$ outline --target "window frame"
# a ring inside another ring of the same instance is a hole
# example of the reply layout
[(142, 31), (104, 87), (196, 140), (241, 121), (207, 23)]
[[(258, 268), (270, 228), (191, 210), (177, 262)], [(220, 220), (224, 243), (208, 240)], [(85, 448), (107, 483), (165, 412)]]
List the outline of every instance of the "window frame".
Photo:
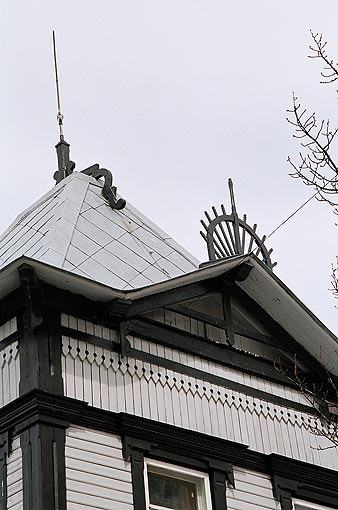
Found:
[[(150, 506), (150, 499), (148, 479), (148, 466), (151, 468), (155, 468), (153, 472), (156, 473), (156, 468), (158, 468), (158, 472), (160, 473), (178, 480), (182, 480), (192, 482), (196, 482), (196, 488), (202, 487), (203, 494), (198, 496), (198, 504), (200, 507), (200, 500), (202, 496), (204, 500), (204, 507), (197, 509), (200, 510), (213, 510), (209, 475), (208, 473), (166, 462), (156, 460), (148, 458), (144, 458), (144, 482), (145, 496), (146, 510), (156, 510), (156, 506)], [(165, 507), (157, 507), (165, 509)]]

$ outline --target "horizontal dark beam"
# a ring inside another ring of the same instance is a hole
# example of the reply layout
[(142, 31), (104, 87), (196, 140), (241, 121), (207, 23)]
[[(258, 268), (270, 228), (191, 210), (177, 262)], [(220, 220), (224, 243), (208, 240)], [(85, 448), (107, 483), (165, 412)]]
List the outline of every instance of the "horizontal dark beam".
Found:
[(275, 368), (273, 362), (266, 361), (246, 353), (237, 351), (233, 348), (224, 344), (218, 344), (214, 342), (206, 340), (204, 337), (200, 337), (170, 326), (146, 319), (139, 319), (128, 320), (126, 324), (129, 335), (134, 335), (147, 340), (153, 341), (159, 344), (174, 348), (187, 353), (199, 356), (217, 363), (247, 372), (274, 381), (280, 382), (290, 385), (290, 383), (284, 375)]
[(265, 335), (257, 331), (253, 331), (239, 325), (234, 324), (230, 321), (225, 320), (213, 317), (205, 313), (190, 309), (185, 306), (181, 305), (172, 305), (165, 308), (170, 311), (174, 312), (189, 318), (200, 321), (206, 324), (225, 330), (231, 326), (233, 330), (233, 333), (252, 339), (256, 340), (265, 344), (273, 346), (279, 348), (281, 347), (281, 341), (271, 336)]
[(209, 295), (215, 291), (215, 287), (219, 286), (218, 280), (212, 279), (197, 283), (194, 283), (162, 292), (140, 298), (137, 300), (133, 301), (125, 317), (132, 317), (164, 307), (175, 304), (200, 298)]
[(122, 436), (127, 447), (134, 445), (138, 448), (144, 449), (146, 454), (154, 458), (195, 466), (207, 463), (215, 465), (227, 463), (276, 477), (284, 482), (291, 479), (299, 484), (299, 489), (292, 495), (296, 497), (305, 494), (311, 500), (338, 506), (337, 488), (338, 484), (338, 473), (335, 471), (273, 454), (268, 455), (250, 450), (246, 445), (230, 441), (136, 416), (123, 413), (115, 413), (92, 407), (85, 402), (62, 396), (53, 395), (37, 390), (33, 390), (0, 409), (0, 435), (10, 430), (15, 436), (33, 423), (47, 423), (55, 427), (66, 428), (71, 424)]
[(204, 297), (217, 290), (221, 290), (225, 287), (232, 287), (236, 281), (244, 281), (253, 267), (250, 263), (245, 262), (228, 271), (215, 277), (206, 279), (202, 281), (188, 284), (174, 288), (141, 298), (132, 302), (131, 306), (125, 317), (132, 317), (164, 307)]
[(167, 306), (166, 309), (173, 312), (178, 313), (186, 317), (202, 322), (225, 330), (232, 324), (223, 319), (216, 318), (204, 313), (187, 307), (179, 304), (180, 305), (175, 305)]
[(100, 337), (76, 330), (62, 326), (61, 331), (62, 336), (69, 337), (75, 339), (95, 345), (107, 350), (111, 351), (120, 352), (120, 344), (118, 344), (109, 340), (104, 339)]

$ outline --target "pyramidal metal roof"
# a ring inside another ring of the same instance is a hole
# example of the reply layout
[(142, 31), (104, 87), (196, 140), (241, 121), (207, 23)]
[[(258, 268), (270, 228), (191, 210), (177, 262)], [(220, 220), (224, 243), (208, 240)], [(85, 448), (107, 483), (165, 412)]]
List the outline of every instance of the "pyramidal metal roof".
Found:
[(125, 290), (137, 288), (160, 282), (198, 269), (198, 261), (182, 247), (135, 208), (129, 204), (121, 211), (111, 209), (101, 194), (102, 184), (92, 177), (79, 172), (74, 172), (21, 214), (4, 233), (0, 238), (0, 269), (23, 255), (116, 288)]

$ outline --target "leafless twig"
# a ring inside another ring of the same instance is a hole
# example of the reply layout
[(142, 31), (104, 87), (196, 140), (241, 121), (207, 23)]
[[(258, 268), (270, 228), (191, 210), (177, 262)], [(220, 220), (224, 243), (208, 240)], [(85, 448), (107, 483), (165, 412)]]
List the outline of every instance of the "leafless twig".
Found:
[(316, 418), (310, 419), (306, 425), (309, 431), (317, 436), (325, 437), (329, 441), (330, 445), (326, 447), (318, 446), (320, 450), (338, 447), (338, 388), (337, 381), (323, 364), (326, 375), (326, 380), (320, 383), (311, 381), (300, 371), (298, 364), (297, 357), (294, 355), (294, 365), (293, 370), (285, 368), (280, 364), (275, 364), (276, 369), (284, 375), (290, 381), (297, 386), (298, 389), (306, 399), (310, 405), (314, 410)]
[[(332, 129), (329, 120), (319, 120), (314, 112), (309, 114), (306, 108), (303, 108), (297, 97), (293, 93), (293, 106), (288, 112), (289, 115), (287, 120), (295, 129), (294, 137), (300, 139), (302, 148), (303, 148), (299, 153), (299, 160), (296, 164), (289, 156), (288, 160), (294, 170), (290, 175), (296, 178), (300, 178), (307, 186), (311, 186), (317, 191), (319, 200), (325, 201), (334, 206), (338, 206), (338, 168), (333, 156), (334, 144), (338, 129)], [(321, 34), (311, 32), (312, 39), (311, 52), (310, 58), (318, 58), (322, 60), (324, 64), (324, 71), (320, 74), (325, 80), (320, 83), (331, 83), (338, 80), (338, 65), (334, 61), (329, 59), (326, 50), (327, 43), (323, 39)]]
[(328, 57), (326, 50), (327, 41), (323, 41), (323, 37), (322, 34), (316, 33), (310, 30), (313, 42), (309, 47), (312, 53), (308, 57), (314, 59), (318, 58), (324, 62), (324, 71), (321, 72), (321, 76), (325, 79), (321, 83), (327, 84), (338, 80), (338, 62), (335, 62)]

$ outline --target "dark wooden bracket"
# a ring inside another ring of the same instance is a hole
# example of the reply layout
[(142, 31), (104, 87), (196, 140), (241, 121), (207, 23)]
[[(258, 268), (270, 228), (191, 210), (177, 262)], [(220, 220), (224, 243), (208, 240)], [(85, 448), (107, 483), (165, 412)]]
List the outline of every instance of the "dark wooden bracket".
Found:
[(224, 477), (227, 482), (234, 488), (235, 488), (235, 483), (234, 476), (233, 467), (232, 463), (226, 462), (221, 461), (216, 459), (210, 459), (206, 458), (207, 461), (210, 469), (218, 472), (223, 474)]
[(105, 308), (105, 313), (107, 317), (114, 320), (114, 319), (118, 320), (126, 316), (127, 313), (131, 305), (132, 301), (127, 299), (115, 298), (110, 301), (111, 302), (106, 303)]
[(0, 497), (0, 509), (7, 510), (7, 459), (11, 452), (12, 438), (10, 432), (6, 431), (0, 435), (0, 482), (1, 486)]
[(144, 453), (149, 453), (154, 445), (150, 441), (137, 438), (126, 435), (122, 435), (122, 449), (123, 457), (126, 461), (130, 461), (130, 460), (134, 451), (142, 451), (144, 456)]
[(300, 484), (291, 480), (275, 475), (274, 475), (272, 479), (273, 485), (273, 489), (275, 497), (281, 504), (281, 510), (292, 510), (293, 506), (292, 505), (292, 494), (296, 494), (298, 492)]
[(126, 205), (126, 201), (121, 198), (117, 200), (116, 196), (117, 190), (116, 186), (113, 186), (113, 179), (112, 175), (110, 171), (104, 168), (99, 168), (99, 164), (95, 164), (80, 172), (93, 177), (97, 180), (104, 177), (104, 185), (102, 191), (102, 195), (107, 201), (112, 209), (122, 210)]
[(40, 309), (41, 295), (41, 288), (40, 281), (33, 267), (27, 264), (22, 264), (18, 269), (19, 277), (24, 293), (25, 308), (23, 316), (23, 324), (29, 331), (33, 331), (43, 323), (43, 316)]
[(127, 356), (131, 349), (131, 345), (128, 339), (127, 340), (127, 336), (130, 330), (130, 321), (124, 321), (126, 322), (121, 321), (119, 326), (120, 338), (121, 357), (123, 358), (123, 357)]

